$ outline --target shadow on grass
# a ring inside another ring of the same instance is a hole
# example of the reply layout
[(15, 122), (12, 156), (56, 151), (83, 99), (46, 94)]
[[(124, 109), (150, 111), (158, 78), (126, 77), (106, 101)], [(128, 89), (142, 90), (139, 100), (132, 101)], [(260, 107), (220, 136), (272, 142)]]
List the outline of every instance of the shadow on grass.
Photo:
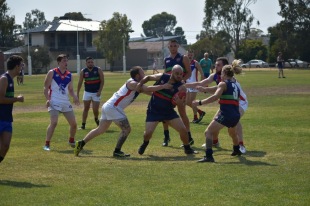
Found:
[(27, 182), (22, 182), (7, 180), (0, 180), (0, 185), (10, 186), (15, 187), (22, 188), (26, 188), (41, 187), (49, 187), (51, 186), (39, 184), (34, 184)]
[[(74, 154), (74, 148), (71, 149), (73, 150), (56, 150), (54, 151), (62, 154)], [(93, 154), (93, 150), (86, 150), (84, 149), (79, 153), (85, 155), (89, 155)]]

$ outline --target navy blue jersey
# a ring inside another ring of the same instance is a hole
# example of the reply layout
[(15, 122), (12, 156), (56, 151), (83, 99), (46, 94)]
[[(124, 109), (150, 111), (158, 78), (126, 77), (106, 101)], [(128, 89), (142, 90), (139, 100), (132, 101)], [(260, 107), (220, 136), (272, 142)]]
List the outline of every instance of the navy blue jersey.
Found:
[(220, 109), (219, 113), (215, 116), (214, 120), (225, 126), (229, 128), (231, 127), (235, 127), (239, 121), (240, 120), (239, 105), (239, 101), (240, 91), (237, 85), (233, 82), (229, 80), (226, 80), (225, 82), (227, 86), (227, 90), (222, 94), (219, 101), (220, 105)]
[(182, 55), (179, 53), (177, 53), (177, 54), (174, 58), (170, 57), (171, 56), (165, 58), (164, 61), (165, 65), (165, 69), (164, 73), (171, 74), (172, 72), (172, 67), (178, 64), (179, 65), (183, 68), (183, 72), (185, 73), (183, 61), (183, 55)]
[[(0, 120), (2, 121), (13, 122), (13, 117), (12, 113), (13, 107), (13, 103), (11, 104), (0, 104)], [(14, 96), (14, 84), (13, 80), (10, 75), (7, 72), (2, 75), (2, 76), (6, 76), (8, 80), (8, 85), (6, 90), (5, 97), (9, 98), (13, 98)]]
[[(178, 92), (178, 87), (182, 85), (184, 83), (180, 82), (177, 82), (173, 84), (173, 88), (171, 89), (165, 89), (154, 92), (153, 93), (150, 101), (148, 105), (148, 111), (150, 111), (154, 114), (165, 114), (174, 113), (174, 107), (171, 101), (172, 98), (174, 94)], [(168, 82), (170, 78), (170, 74), (163, 74), (162, 77), (153, 85), (160, 85), (164, 84)]]
[(97, 67), (93, 67), (92, 71), (87, 68), (85, 68), (82, 70), (83, 74), (85, 90), (87, 92), (93, 93), (97, 93), (100, 87), (100, 83), (101, 83), (100, 77), (98, 72), (99, 68)]

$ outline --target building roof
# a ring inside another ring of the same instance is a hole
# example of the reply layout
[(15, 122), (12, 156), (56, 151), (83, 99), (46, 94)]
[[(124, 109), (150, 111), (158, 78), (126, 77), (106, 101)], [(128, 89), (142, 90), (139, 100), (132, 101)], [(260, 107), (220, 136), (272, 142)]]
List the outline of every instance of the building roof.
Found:
[(37, 33), (46, 32), (65, 31), (99, 31), (100, 27), (100, 22), (98, 21), (84, 21), (64, 20), (59, 20), (57, 21), (49, 22), (49, 23), (36, 27), (32, 29), (26, 30), (23, 32), (21, 33)]
[(22, 52), (25, 48), (24, 46), (19, 46), (21, 47), (16, 47), (11, 49), (4, 52), (2, 53), (5, 55), (6, 55), (21, 54)]
[[(153, 53), (162, 51), (163, 47), (163, 45), (162, 41), (158, 41), (156, 42), (129, 42), (129, 48), (132, 49), (147, 49), (148, 53)], [(167, 41), (165, 42), (164, 40), (164, 48), (167, 47), (168, 42)]]

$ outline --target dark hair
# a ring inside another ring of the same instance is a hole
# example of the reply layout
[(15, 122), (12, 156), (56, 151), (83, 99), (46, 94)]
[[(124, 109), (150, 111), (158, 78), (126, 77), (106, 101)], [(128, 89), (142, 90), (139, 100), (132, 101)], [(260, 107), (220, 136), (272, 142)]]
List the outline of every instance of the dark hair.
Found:
[(93, 60), (93, 58), (91, 57), (87, 57), (86, 59), (86, 63), (88, 60)]
[(174, 43), (179, 44), (177, 40), (176, 39), (172, 39), (168, 42), (170, 43)]
[(220, 57), (215, 60), (217, 61), (222, 61), (223, 66), (230, 64), (228, 63), (228, 59), (225, 57)]
[(133, 78), (134, 79), (137, 74), (139, 74), (140, 69), (143, 69), (139, 66), (135, 66), (131, 68), (130, 73), (131, 78)]
[(57, 61), (58, 62), (60, 62), (63, 58), (67, 58), (67, 55), (65, 54), (60, 54), (59, 56), (58, 54)]
[(21, 65), (22, 61), (23, 63), (23, 58), (21, 56), (17, 55), (14, 55), (10, 56), (7, 62), (7, 70), (13, 70), (16, 66)]

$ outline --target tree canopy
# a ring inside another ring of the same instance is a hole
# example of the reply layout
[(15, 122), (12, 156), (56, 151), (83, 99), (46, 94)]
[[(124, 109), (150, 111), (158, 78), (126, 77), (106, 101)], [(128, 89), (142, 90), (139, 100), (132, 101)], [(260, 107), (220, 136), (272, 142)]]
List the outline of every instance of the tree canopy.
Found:
[(105, 57), (112, 66), (113, 67), (114, 66), (114, 62), (122, 56), (123, 39), (124, 37), (126, 47), (128, 47), (129, 35), (130, 32), (132, 32), (132, 28), (131, 27), (132, 23), (130, 19), (128, 19), (126, 15), (123, 15), (117, 12), (114, 12), (112, 18), (108, 20), (103, 20), (100, 25), (100, 29), (97, 37), (94, 41), (94, 43), (99, 51), (102, 52)]
[(8, 14), (9, 10), (10, 10), (5, 1), (6, 0), (0, 0), (0, 43), (1, 47), (0, 49), (5, 50), (6, 50), (18, 45), (18, 43), (16, 38), (14, 34), (15, 28), (16, 30), (15, 20), (15, 16), (11, 16)]
[(205, 9), (204, 7), (205, 17), (203, 22), (203, 26), (205, 29), (207, 34), (211, 35), (219, 31), (223, 31), (230, 35), (229, 42), (233, 51), (237, 55), (239, 50), (241, 37), (245, 37), (249, 34), (250, 28), (254, 19), (254, 17), (248, 7), (253, 3), (256, 3), (257, 0), (205, 0)]
[(37, 9), (33, 10), (31, 10), (31, 12), (26, 13), (25, 21), (23, 23), (23, 27), (26, 29), (31, 29), (47, 23), (47, 19), (46, 21), (44, 12), (41, 11)]

